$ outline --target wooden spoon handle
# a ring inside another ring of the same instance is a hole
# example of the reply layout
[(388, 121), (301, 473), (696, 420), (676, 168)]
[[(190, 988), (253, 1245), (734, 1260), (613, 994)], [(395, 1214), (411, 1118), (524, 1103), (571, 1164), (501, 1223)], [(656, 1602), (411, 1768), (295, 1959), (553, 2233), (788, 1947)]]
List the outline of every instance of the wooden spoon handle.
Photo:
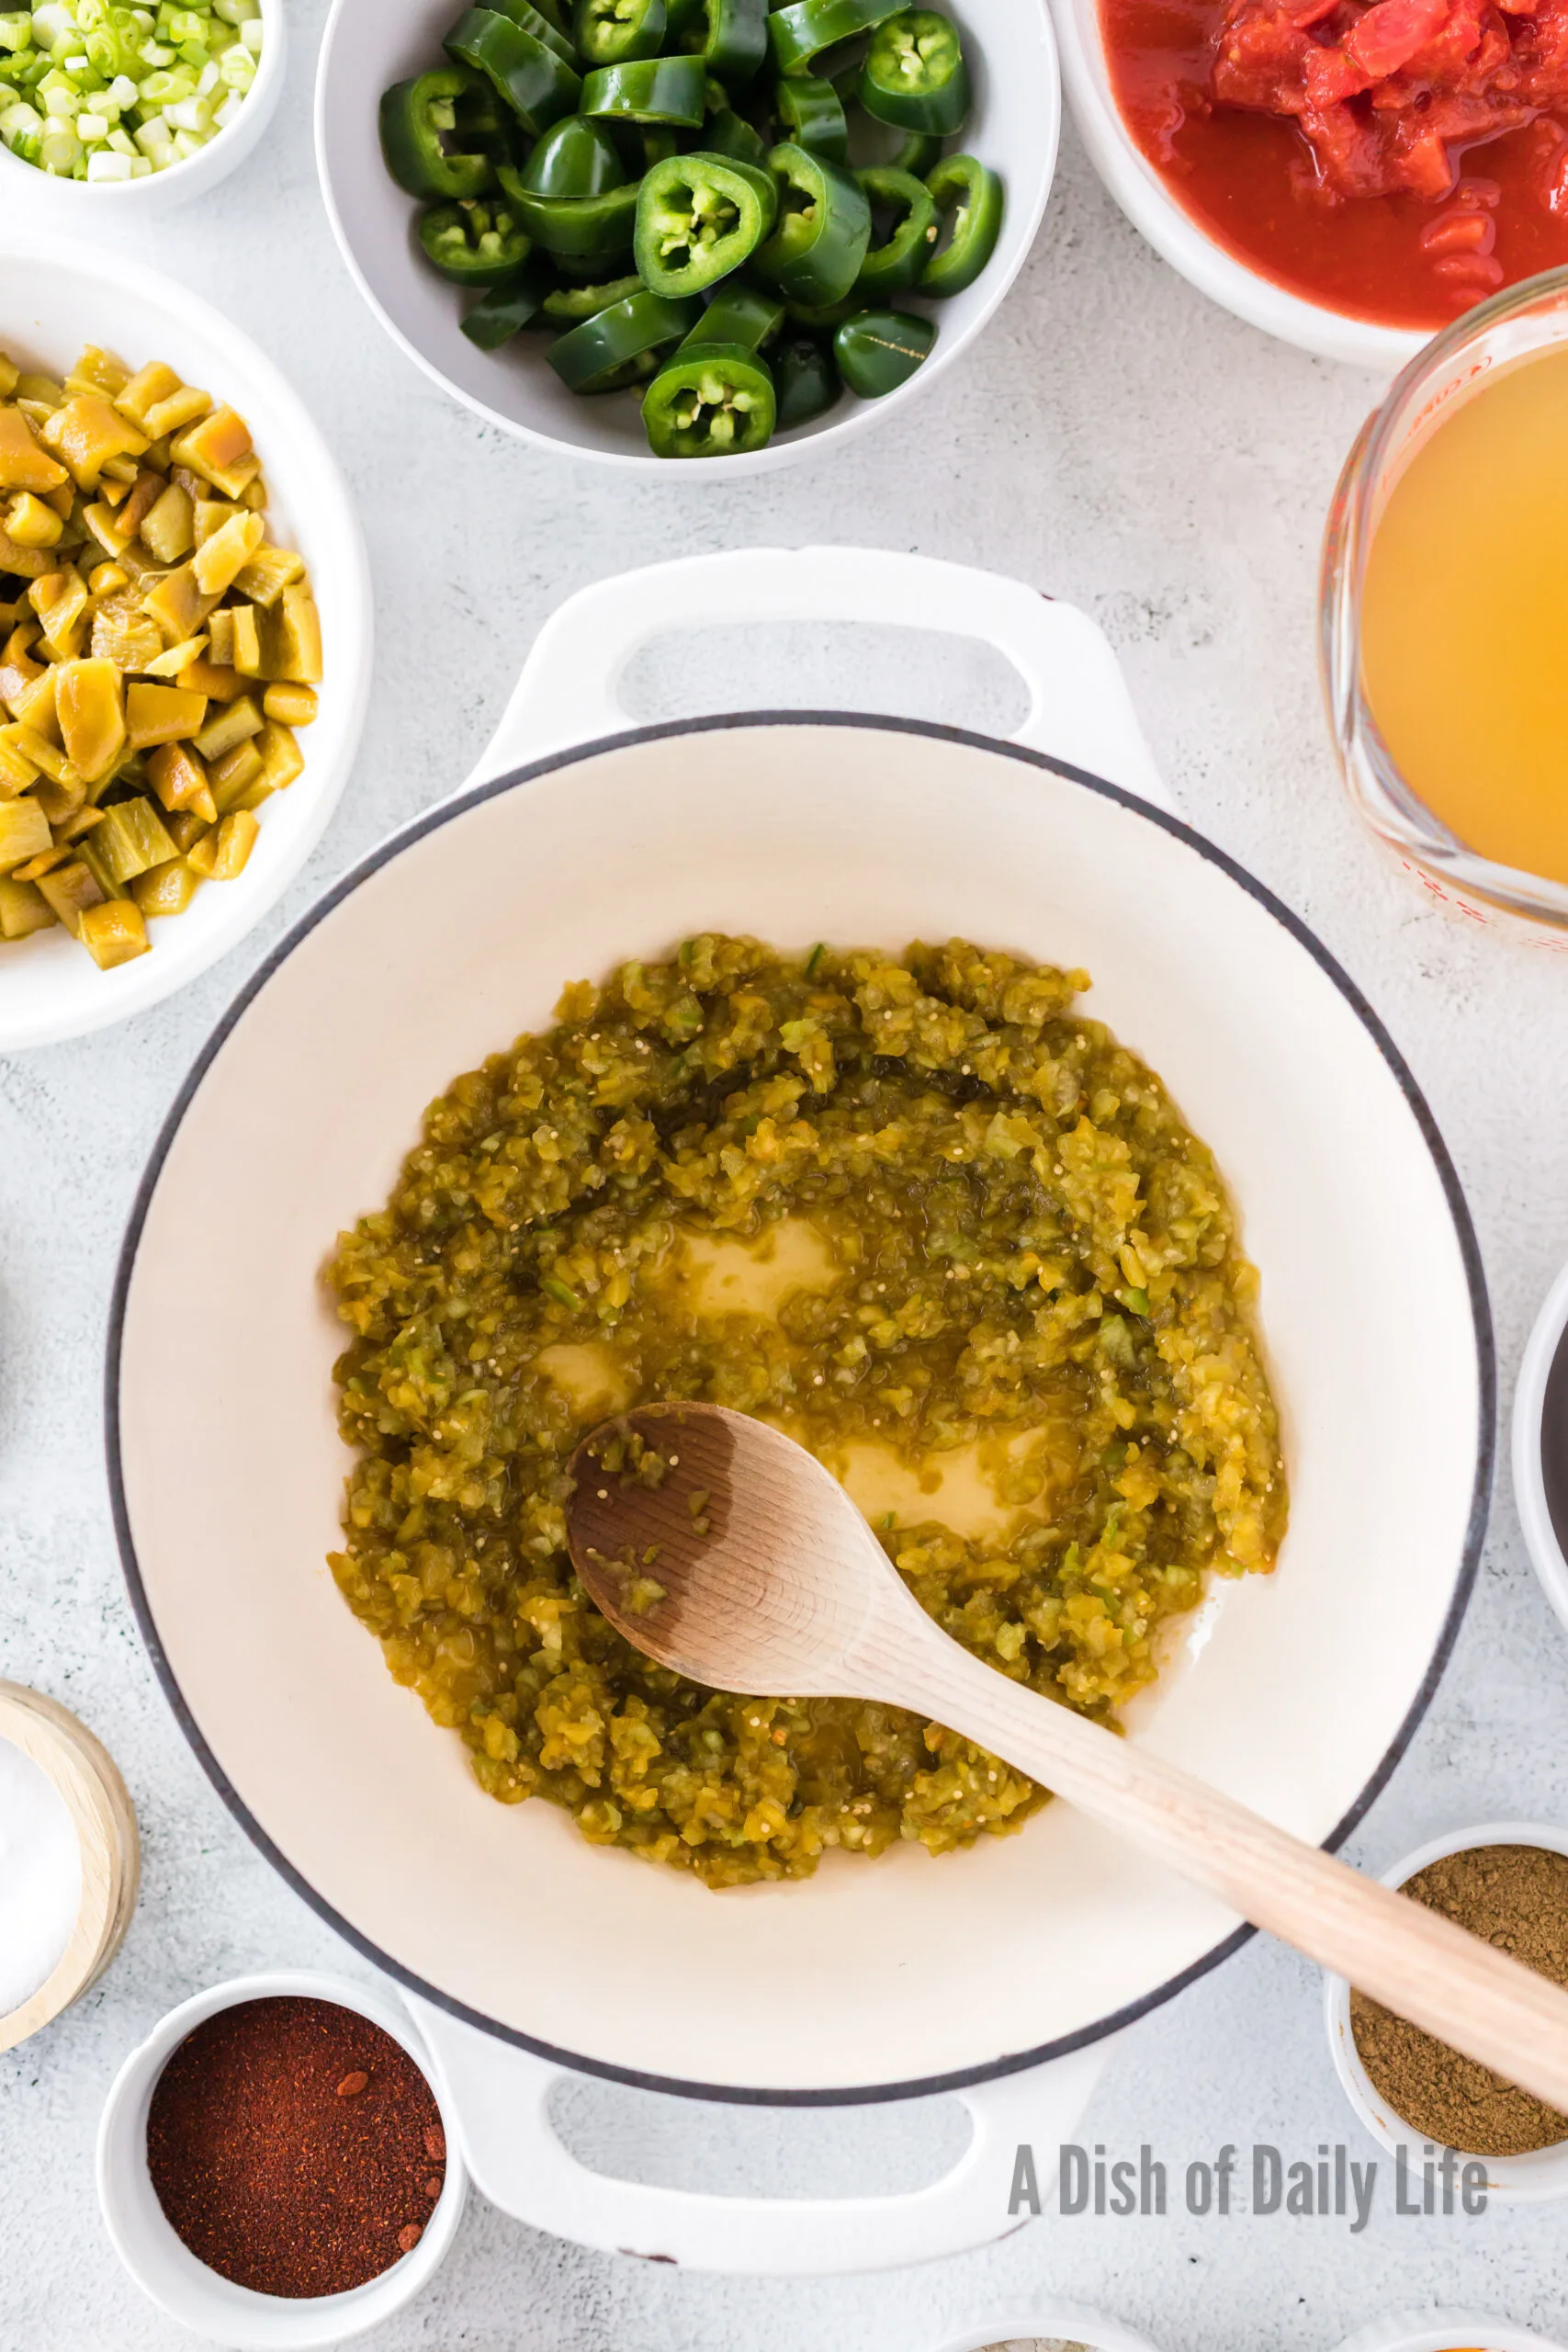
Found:
[[(924, 1712), (1011, 1762), (1274, 1935), (1347, 1979), (1380, 2003), (1563, 2112), (1568, 2114), (1568, 1992), (1436, 1913), (1299, 1839), (1215, 1789), (1066, 1709), (1010, 1681), (944, 1637), (931, 1644), (913, 1631), (894, 1642), (883, 1624), (878, 1679), (883, 1695)], [(896, 1650), (898, 1689), (887, 1687)]]

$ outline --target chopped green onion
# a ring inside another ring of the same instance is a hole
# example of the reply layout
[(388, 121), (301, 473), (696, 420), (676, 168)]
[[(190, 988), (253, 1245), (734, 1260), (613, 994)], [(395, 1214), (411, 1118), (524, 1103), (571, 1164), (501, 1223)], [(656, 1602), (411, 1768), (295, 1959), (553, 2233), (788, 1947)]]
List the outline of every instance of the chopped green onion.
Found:
[(143, 177), (197, 153), (219, 131), (231, 126), (254, 81), (264, 37), (259, 0), (163, 0), (156, 10), (115, 0), (38, 0), (33, 7), (0, 12), (0, 141), (17, 157), (59, 175), (98, 183)]

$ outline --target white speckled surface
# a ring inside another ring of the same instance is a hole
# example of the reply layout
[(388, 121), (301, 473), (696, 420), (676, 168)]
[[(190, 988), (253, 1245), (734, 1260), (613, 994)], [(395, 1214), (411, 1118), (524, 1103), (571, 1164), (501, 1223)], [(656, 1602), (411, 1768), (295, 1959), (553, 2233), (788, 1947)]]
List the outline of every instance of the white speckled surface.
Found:
[[(854, 539), (987, 563), (1088, 606), (1122, 654), (1149, 737), (1190, 813), (1313, 922), (1371, 996), (1425, 1085), (1470, 1193), (1491, 1278), (1506, 1394), (1534, 1306), (1568, 1250), (1568, 964), (1457, 932), (1382, 869), (1338, 797), (1313, 673), (1314, 562), (1324, 505), (1373, 387), (1265, 341), (1203, 303), (1142, 246), (1093, 182), (1071, 138), (1040, 247), (997, 326), (931, 400), (840, 458), (716, 493), (672, 479), (629, 488), (511, 445), (441, 398), (386, 342), (342, 272), (319, 206), (307, 124), (321, 6), (297, 0), (289, 88), (265, 151), (205, 204), (136, 240), (146, 258), (207, 288), (276, 356), (323, 422), (362, 504), (378, 585), (378, 682), (363, 757), (322, 850), (270, 924), (186, 995), (125, 1030), (0, 1064), (0, 1669), (75, 1705), (115, 1751), (139, 1804), (147, 1849), (143, 1901), (123, 1956), (90, 2000), (0, 2069), (0, 2348), (134, 2352), (188, 2342), (124, 2280), (98, 2229), (90, 2156), (98, 2106), (118, 2059), (168, 2006), (202, 1984), (251, 1966), (363, 1967), (271, 1874), (213, 1796), (152, 1679), (127, 1607), (108, 1523), (98, 1428), (103, 1326), (117, 1244), (138, 1171), (178, 1081), (227, 1000), (284, 924), (363, 849), (459, 782), (486, 738), (534, 629), (565, 593), (617, 568), (721, 543)], [(477, 2203), (434, 2290), (371, 2344), (396, 2352), (919, 2352), (1045, 2291), (1103, 2306), (1174, 2352), (1325, 2352), (1380, 2309), (1444, 2300), (1568, 2334), (1560, 2209), (1504, 2211), (1470, 2223), (1395, 2220), (1386, 2200), (1362, 2237), (1332, 2220), (1043, 2221), (992, 2252), (918, 2272), (838, 2282), (755, 2285), (673, 2276), (539, 2238)], [(1147, 2141), (1172, 2165), (1262, 2139), (1301, 2156), (1354, 2130), (1329, 2070), (1314, 1972), (1258, 1943), (1129, 2039), (1106, 2078), (1089, 2129), (1116, 2154)], [(1452, 1823), (1568, 1813), (1568, 1650), (1530, 1576), (1504, 1490), (1472, 1612), (1429, 1722), (1352, 1849), (1377, 1865)], [(893, 2186), (930, 2176), (952, 2142), (950, 2116), (901, 2109), (829, 2119), (711, 2111), (582, 2084), (568, 2104), (576, 2145), (705, 2187)], [(987, 727), (1006, 718), (1007, 696), (984, 662), (877, 644), (866, 661), (798, 632), (766, 662), (738, 645), (640, 669), (649, 714), (767, 701), (887, 703)]]

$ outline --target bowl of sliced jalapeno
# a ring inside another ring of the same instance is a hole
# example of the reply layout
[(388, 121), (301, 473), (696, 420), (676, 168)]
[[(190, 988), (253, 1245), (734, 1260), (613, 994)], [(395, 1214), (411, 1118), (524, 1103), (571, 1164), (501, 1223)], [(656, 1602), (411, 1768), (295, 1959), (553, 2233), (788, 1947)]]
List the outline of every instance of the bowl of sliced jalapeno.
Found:
[(434, 0), (389, 12), (377, 0), (335, 0), (321, 53), (315, 107), (318, 160), (329, 216), (351, 272), (381, 323), (420, 368), (488, 422), (571, 456), (639, 468), (697, 458), (718, 479), (780, 465), (890, 414), (956, 358), (999, 306), (1029, 252), (1051, 188), (1061, 107), (1055, 51), (1044, 0), (967, 0), (937, 8), (878, 0), (497, 0), (484, 6)]

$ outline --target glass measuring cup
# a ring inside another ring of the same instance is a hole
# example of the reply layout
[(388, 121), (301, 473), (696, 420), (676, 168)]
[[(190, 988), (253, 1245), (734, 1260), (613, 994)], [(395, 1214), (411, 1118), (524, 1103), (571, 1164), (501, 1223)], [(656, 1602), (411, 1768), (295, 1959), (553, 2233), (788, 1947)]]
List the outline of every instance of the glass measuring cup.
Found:
[(1452, 410), (1505, 366), (1568, 342), (1568, 269), (1558, 269), (1508, 288), (1466, 313), (1417, 354), (1366, 423), (1346, 462), (1329, 513), (1320, 576), (1319, 638), (1322, 682), (1337, 752), (1350, 797), (1371, 832), (1417, 884), (1460, 919), (1476, 927), (1496, 927), (1557, 952), (1568, 952), (1568, 884), (1495, 863), (1473, 851), (1429, 809), (1402, 775), (1368, 706), (1361, 673), (1362, 594), (1370, 548), (1389, 495), (1404, 469)]

